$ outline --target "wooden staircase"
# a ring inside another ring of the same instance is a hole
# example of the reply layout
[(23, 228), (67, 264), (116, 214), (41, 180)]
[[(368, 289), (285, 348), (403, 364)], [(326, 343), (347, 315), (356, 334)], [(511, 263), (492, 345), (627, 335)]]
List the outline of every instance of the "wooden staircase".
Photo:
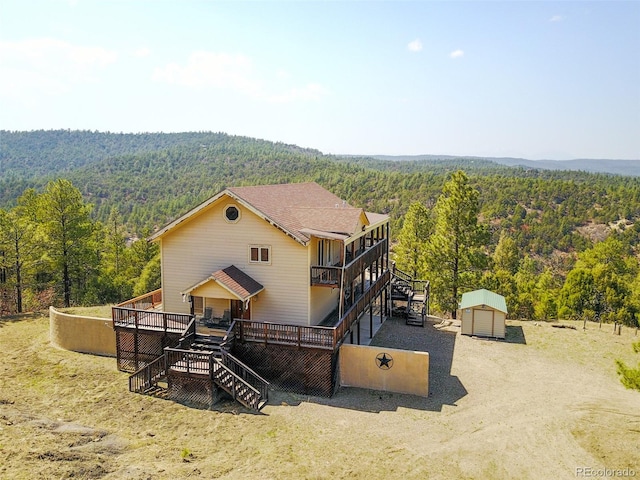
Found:
[(129, 389), (133, 392), (157, 396), (167, 398), (167, 388), (163, 388), (162, 383), (167, 381), (171, 371), (191, 377), (201, 383), (205, 379), (209, 379), (215, 389), (221, 389), (231, 396), (234, 400), (251, 409), (260, 410), (268, 401), (268, 393), (269, 383), (247, 366), (228, 352), (225, 346), (223, 337), (217, 336), (201, 335), (194, 332), (186, 332), (181, 341), (178, 348), (166, 348), (164, 354), (131, 375), (129, 379)]
[(429, 313), (429, 282), (425, 280), (417, 280), (413, 278), (408, 274), (396, 268), (391, 273), (392, 301), (401, 301), (406, 302), (406, 307), (403, 308), (402, 314), (405, 318), (407, 325), (424, 326), (426, 317)]

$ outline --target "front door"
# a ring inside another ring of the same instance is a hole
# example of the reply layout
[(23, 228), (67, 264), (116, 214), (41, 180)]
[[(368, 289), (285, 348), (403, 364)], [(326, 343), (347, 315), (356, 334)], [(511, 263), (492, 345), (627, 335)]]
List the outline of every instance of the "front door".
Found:
[(241, 319), (250, 320), (250, 303), (249, 301), (246, 311), (244, 308), (244, 302), (237, 300), (231, 300), (231, 313), (232, 319)]

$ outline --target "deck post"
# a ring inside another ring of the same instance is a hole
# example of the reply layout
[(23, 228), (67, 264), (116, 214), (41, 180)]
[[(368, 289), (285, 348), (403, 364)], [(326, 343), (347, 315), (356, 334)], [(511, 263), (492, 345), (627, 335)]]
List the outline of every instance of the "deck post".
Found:
[(370, 332), (370, 339), (373, 338), (373, 306), (371, 302), (370, 302), (369, 306), (369, 310)]

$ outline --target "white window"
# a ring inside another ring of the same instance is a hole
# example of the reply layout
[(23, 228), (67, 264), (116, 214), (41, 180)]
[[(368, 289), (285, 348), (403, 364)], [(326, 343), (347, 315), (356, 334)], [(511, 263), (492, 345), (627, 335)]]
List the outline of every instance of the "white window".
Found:
[(271, 264), (271, 247), (263, 245), (249, 245), (249, 263)]

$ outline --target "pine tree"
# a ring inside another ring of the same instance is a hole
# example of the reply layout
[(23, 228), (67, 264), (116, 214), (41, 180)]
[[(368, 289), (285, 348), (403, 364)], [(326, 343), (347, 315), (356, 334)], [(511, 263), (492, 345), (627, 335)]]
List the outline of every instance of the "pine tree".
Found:
[(94, 268), (91, 261), (86, 261), (93, 253), (91, 244), (93, 229), (93, 225), (89, 216), (91, 207), (84, 203), (80, 191), (67, 180), (59, 179), (48, 183), (44, 193), (40, 196), (39, 209), (38, 213), (46, 240), (47, 251), (59, 276), (59, 282), (62, 287), (64, 306), (68, 308), (71, 304), (72, 292), (72, 278), (76, 278), (78, 285), (85, 276), (84, 270)]
[(425, 264), (424, 259), (426, 252), (427, 242), (432, 229), (432, 222), (428, 211), (424, 204), (415, 201), (409, 208), (404, 218), (404, 222), (402, 228), (397, 237), (398, 243), (394, 250), (396, 255), (395, 257), (397, 268), (411, 275), (414, 279), (421, 278), (425, 278), (424, 266)]
[(457, 171), (443, 187), (442, 193), (438, 199), (434, 209), (435, 219), (435, 230), (429, 240), (427, 248), (428, 254), (426, 267), (429, 272), (435, 302), (445, 311), (450, 311), (453, 318), (456, 318), (456, 311), (462, 289), (477, 288), (482, 270), (486, 264), (486, 255), (482, 248), (488, 240), (487, 229), (478, 223), (479, 205), (479, 193), (470, 184), (465, 172)]
[(3, 277), (4, 283), (10, 286), (13, 290), (14, 307), (17, 313), (23, 312), (23, 300), (28, 274), (33, 274), (32, 269), (39, 262), (42, 252), (42, 240), (37, 228), (37, 224), (30, 208), (32, 191), (28, 190), (23, 197), (18, 198), (18, 205), (9, 211), (0, 210), (0, 267), (4, 273)]

